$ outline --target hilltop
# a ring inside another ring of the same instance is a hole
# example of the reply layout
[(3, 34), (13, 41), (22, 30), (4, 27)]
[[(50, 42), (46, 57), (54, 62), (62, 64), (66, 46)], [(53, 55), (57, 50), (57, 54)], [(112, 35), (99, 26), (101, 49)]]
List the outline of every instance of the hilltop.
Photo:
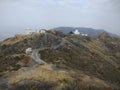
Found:
[[(46, 31), (46, 33), (39, 33), (24, 35), (16, 35), (15, 37), (9, 38), (5, 40), (0, 43), (0, 74), (1, 78), (0, 83), (0, 87), (3, 90), (3, 85), (9, 85), (4, 87), (5, 89), (10, 90), (28, 90), (25, 88), (29, 88), (29, 90), (33, 90), (32, 88), (39, 90), (109, 90), (120, 89), (120, 39), (115, 37), (111, 37), (108, 33), (104, 32), (99, 35), (99, 36), (95, 38), (91, 38), (90, 36), (86, 36), (70, 34), (65, 34), (61, 32), (56, 30), (51, 30), (53, 31)], [(26, 55), (25, 50), (30, 47), (34, 50), (35, 49), (41, 49), (38, 53), (40, 54), (40, 58), (46, 62), (46, 64), (44, 65), (40, 65), (37, 63), (35, 63), (31, 56), (32, 55)], [(2, 79), (3, 80), (7, 81), (6, 82), (1, 84)]]

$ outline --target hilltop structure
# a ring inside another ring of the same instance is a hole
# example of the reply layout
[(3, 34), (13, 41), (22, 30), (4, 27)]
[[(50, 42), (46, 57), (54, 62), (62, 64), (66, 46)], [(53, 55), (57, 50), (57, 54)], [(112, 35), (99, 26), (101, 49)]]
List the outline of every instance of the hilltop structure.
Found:
[(26, 30), (26, 34), (32, 34), (33, 33), (32, 29), (28, 28), (24, 29)]
[(27, 28), (26, 30), (25, 28), (27, 36), (28, 34), (39, 33), (46, 33), (46, 30), (44, 29), (33, 31), (31, 30), (33, 29)]
[(46, 30), (44, 29), (42, 29), (37, 32), (39, 33), (46, 33)]
[(74, 32), (73, 30), (73, 34), (79, 35), (80, 33), (77, 28)]
[(80, 34), (83, 36), (88, 36), (88, 34)]
[(81, 34), (78, 30), (77, 28), (74, 32), (73, 30), (73, 34), (77, 35), (88, 36), (88, 34)]

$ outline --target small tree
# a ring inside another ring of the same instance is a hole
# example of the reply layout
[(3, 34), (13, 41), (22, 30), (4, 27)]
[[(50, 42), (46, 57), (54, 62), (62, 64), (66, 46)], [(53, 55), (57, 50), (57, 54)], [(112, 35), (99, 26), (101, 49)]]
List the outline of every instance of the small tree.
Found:
[(73, 31), (71, 31), (67, 34), (74, 34)]

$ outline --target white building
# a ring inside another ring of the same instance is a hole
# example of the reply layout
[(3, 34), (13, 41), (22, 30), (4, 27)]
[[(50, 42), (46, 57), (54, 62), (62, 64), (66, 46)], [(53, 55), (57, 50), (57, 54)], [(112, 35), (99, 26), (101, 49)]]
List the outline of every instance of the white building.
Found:
[(24, 30), (26, 30), (26, 34), (32, 34), (33, 33), (32, 29), (28, 28), (26, 29)]
[(39, 30), (36, 30), (36, 33), (45, 33), (47, 32), (43, 29)]
[(47, 32), (43, 29), (42, 29), (38, 32), (41, 33), (45, 33)]
[(73, 31), (74, 34), (79, 35), (81, 33), (76, 29), (77, 30)]
[(26, 54), (31, 54), (32, 52), (32, 48), (27, 48), (26, 50)]
[(88, 34), (80, 34), (83, 36), (88, 36)]
[(36, 30), (35, 33), (39, 33), (39, 30)]
[(31, 30), (33, 29), (28, 28), (26, 29), (24, 30), (26, 30), (26, 34), (30, 35), (29, 34), (32, 35), (30, 34), (37, 33), (46, 33), (46, 30), (44, 29), (33, 31)]

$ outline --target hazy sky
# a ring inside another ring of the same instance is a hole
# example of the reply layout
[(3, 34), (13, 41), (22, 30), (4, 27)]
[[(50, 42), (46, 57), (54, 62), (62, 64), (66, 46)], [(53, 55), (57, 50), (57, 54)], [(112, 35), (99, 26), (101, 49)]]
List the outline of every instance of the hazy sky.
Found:
[(120, 0), (0, 0), (0, 34), (3, 35), (9, 35), (12, 33), (24, 32), (24, 29), (27, 28), (37, 29), (44, 28), (52, 28), (60, 26), (65, 26), (84, 27), (88, 27), (100, 29), (104, 29), (110, 32), (112, 32), (120, 35)]

